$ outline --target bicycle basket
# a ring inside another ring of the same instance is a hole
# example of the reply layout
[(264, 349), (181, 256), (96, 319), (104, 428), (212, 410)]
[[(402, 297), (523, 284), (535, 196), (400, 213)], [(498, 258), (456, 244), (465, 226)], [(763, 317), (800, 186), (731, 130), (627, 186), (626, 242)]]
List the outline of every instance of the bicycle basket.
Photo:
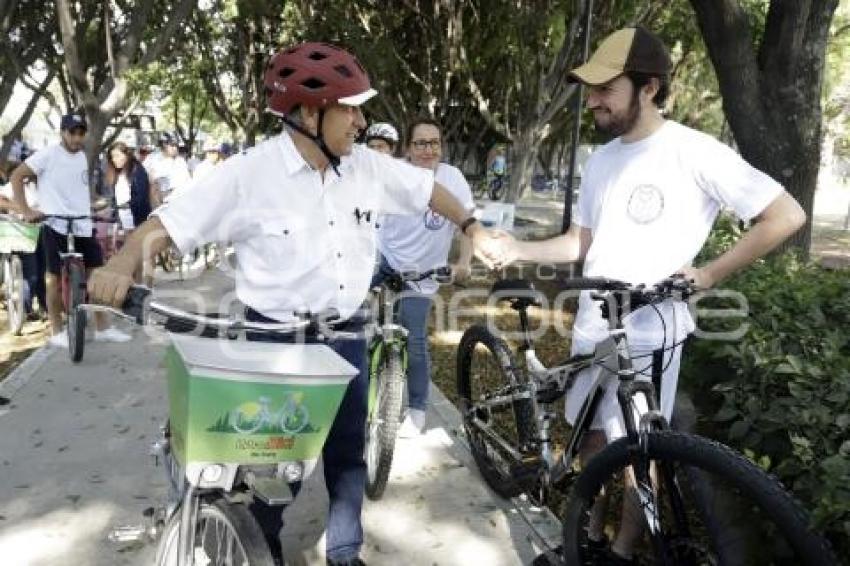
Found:
[(357, 370), (327, 346), (319, 344), (289, 344), (220, 340), (171, 334), (172, 344), (166, 354), (172, 442), (179, 463), (206, 462), (258, 464), (297, 460), (310, 461), (318, 458), (349, 382), (357, 374)]

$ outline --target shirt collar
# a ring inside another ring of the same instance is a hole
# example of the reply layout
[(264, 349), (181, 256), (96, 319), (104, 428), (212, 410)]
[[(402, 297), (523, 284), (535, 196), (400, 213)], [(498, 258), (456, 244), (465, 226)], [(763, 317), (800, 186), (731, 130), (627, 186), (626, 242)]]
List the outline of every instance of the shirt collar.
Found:
[[(288, 175), (294, 174), (305, 168), (309, 171), (314, 171), (313, 167), (306, 161), (297, 149), (291, 136), (286, 130), (279, 135), (279, 145), (283, 153), (283, 164)], [(340, 171), (351, 171), (353, 166), (352, 156), (341, 156)], [(335, 175), (329, 165), (328, 172)], [(354, 149), (356, 152), (356, 145)]]

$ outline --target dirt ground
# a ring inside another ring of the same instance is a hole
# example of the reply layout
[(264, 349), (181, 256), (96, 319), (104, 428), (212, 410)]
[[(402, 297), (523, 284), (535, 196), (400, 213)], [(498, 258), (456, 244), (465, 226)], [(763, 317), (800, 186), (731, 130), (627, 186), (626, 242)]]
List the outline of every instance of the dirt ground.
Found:
[(49, 325), (46, 321), (25, 322), (20, 336), (13, 335), (7, 329), (7, 312), (4, 307), (0, 311), (0, 348), (0, 382), (33, 352), (44, 344), (50, 336)]

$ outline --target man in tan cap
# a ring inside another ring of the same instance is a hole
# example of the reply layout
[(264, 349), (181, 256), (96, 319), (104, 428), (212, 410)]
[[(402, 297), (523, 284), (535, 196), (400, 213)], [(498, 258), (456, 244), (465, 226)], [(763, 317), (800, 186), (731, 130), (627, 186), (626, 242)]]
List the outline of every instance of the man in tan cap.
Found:
[[(615, 138), (595, 151), (587, 163), (578, 202), (578, 214), (567, 233), (549, 240), (512, 243), (501, 261), (504, 265), (516, 260), (556, 263), (583, 261), (585, 277), (605, 277), (635, 284), (653, 284), (677, 272), (691, 279), (697, 287), (708, 289), (776, 247), (804, 224), (806, 214), (777, 181), (750, 166), (732, 149), (709, 136), (664, 118), (660, 111), (669, 93), (671, 62), (666, 48), (659, 38), (640, 26), (620, 30), (605, 38), (588, 62), (572, 71), (569, 78), (587, 86), (587, 108), (593, 113), (596, 129)], [(696, 327), (685, 303), (670, 300), (657, 306), (657, 310), (638, 309), (624, 320), (633, 358), (662, 351), (660, 404), (663, 415), (670, 421), (676, 392), (682, 340)], [(643, 534), (643, 514), (625, 503), (620, 527), (610, 546), (605, 535), (604, 512), (593, 513), (589, 527), (589, 564), (635, 564), (634, 551)], [(604, 395), (580, 452), (584, 462), (610, 442), (626, 435), (617, 396), (617, 378), (602, 381)], [(742, 220), (754, 222), (750, 230), (727, 253), (697, 268), (692, 262), (704, 244), (721, 206), (733, 210)], [(607, 324), (589, 292), (582, 292), (572, 334), (572, 354), (588, 354), (609, 335)], [(573, 423), (601, 369), (594, 366), (577, 378), (567, 396), (566, 417)], [(535, 566), (550, 563), (545, 554), (534, 561)]]

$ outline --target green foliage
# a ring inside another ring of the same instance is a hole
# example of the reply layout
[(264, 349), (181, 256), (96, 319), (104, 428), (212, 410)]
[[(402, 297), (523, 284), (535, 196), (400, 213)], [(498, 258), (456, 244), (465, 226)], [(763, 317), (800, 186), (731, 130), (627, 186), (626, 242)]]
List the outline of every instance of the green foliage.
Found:
[[(850, 374), (850, 271), (828, 270), (814, 264), (801, 262), (792, 254), (762, 260), (727, 283), (726, 287), (743, 293), (749, 303), (749, 331), (736, 343), (695, 339), (684, 357), (682, 386), (689, 387), (701, 403), (700, 413), (709, 420), (703, 425), (706, 431), (740, 450), (779, 477), (811, 511), (818, 526), (826, 531), (843, 555), (850, 549)], [(741, 235), (736, 225), (726, 217), (716, 227), (707, 246), (707, 256), (723, 252)]]

